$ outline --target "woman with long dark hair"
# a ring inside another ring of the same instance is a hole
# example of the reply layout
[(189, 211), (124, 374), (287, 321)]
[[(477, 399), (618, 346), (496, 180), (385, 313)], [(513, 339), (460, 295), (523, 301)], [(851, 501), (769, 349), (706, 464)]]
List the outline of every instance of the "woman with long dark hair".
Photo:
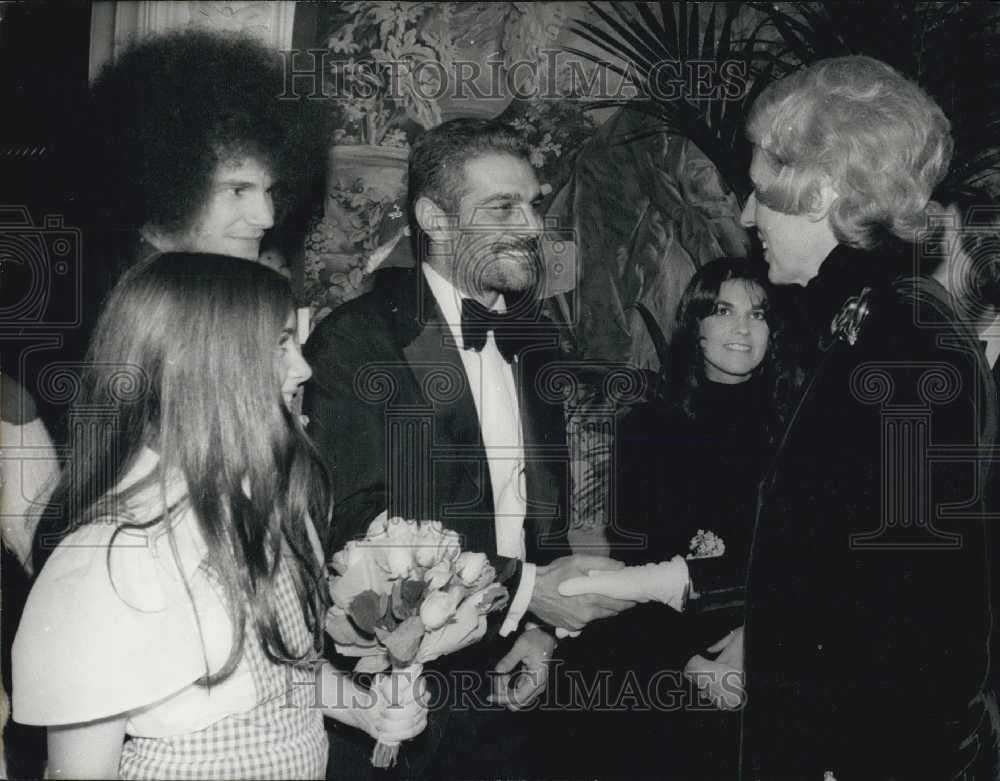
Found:
[(584, 728), (606, 736), (616, 734), (630, 746), (627, 758), (598, 750), (586, 764), (592, 768), (609, 761), (606, 773), (650, 778), (665, 767), (683, 778), (722, 778), (735, 772), (736, 729), (732, 717), (697, 715), (697, 698), (704, 696), (689, 688), (683, 672), (719, 707), (731, 706), (738, 693), (735, 680), (719, 680), (710, 648), (742, 624), (741, 608), (758, 482), (790, 413), (802, 374), (789, 338), (787, 317), (761, 261), (722, 257), (699, 268), (680, 299), (666, 370), (666, 386), (663, 401), (638, 407), (626, 414), (617, 439), (615, 481), (617, 513), (607, 531), (613, 555), (634, 566), (617, 573), (565, 582), (565, 587), (602, 592), (604, 576), (616, 592), (641, 601), (663, 601), (680, 608), (671, 571), (680, 567), (697, 573), (698, 592), (683, 615), (658, 604), (642, 605), (587, 630), (587, 645), (600, 648), (588, 662), (593, 670), (607, 669), (610, 659), (623, 678), (613, 678), (609, 691), (624, 691), (630, 675), (642, 685), (658, 681), (661, 702), (674, 701), (685, 716), (670, 716), (653, 701), (645, 716), (640, 711), (585, 719)]
[(184, 778), (323, 778), (328, 753), (323, 714), (389, 740), (410, 737), (424, 728), (425, 710), (412, 695), (390, 710), (383, 692), (358, 689), (319, 658), (327, 597), (321, 544), (331, 512), (331, 496), (322, 462), (287, 403), (310, 372), (299, 351), (294, 328), (294, 304), (286, 279), (260, 264), (217, 255), (166, 252), (128, 271), (112, 293), (93, 337), (73, 418), (73, 455), (54, 492), (39, 532), (39, 577), (30, 595), (14, 647), (14, 719), (49, 726), (49, 772), (72, 777)]
[[(676, 326), (666, 368), (666, 390), (663, 400), (624, 417), (617, 447), (618, 512), (610, 531), (612, 547), (633, 564), (675, 554), (724, 559), (729, 576), (726, 588), (740, 586), (745, 569), (757, 485), (768, 451), (775, 446), (785, 423), (801, 378), (787, 334), (786, 317), (766, 276), (766, 267), (758, 261), (722, 257), (702, 267), (692, 278), (679, 303)], [(703, 539), (709, 532), (716, 546), (708, 551)], [(691, 544), (700, 531), (704, 532), (700, 543)], [(638, 545), (637, 533), (645, 534), (645, 541)]]

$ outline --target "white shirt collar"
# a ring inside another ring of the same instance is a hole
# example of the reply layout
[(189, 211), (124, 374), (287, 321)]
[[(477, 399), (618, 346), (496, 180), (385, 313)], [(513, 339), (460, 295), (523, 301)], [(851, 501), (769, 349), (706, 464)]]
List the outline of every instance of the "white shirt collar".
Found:
[[(426, 263), (421, 263), (422, 271), (440, 310), (443, 318), (448, 325), (459, 349), (464, 349), (461, 331), (461, 313), (462, 301), (469, 297), (453, 285), (449, 280)], [(500, 294), (491, 309), (498, 312), (506, 312), (506, 307), (504, 296)]]

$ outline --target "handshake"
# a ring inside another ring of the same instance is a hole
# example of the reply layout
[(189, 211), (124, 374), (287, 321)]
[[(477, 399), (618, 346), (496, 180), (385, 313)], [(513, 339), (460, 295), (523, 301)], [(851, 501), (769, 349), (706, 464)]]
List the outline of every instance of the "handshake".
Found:
[[(559, 559), (546, 567), (539, 567), (536, 574), (536, 585), (530, 609), (539, 617), (556, 627), (557, 636), (576, 635), (589, 621), (614, 615), (641, 602), (660, 602), (678, 611), (684, 610), (691, 584), (686, 560), (679, 556), (664, 562), (628, 567), (619, 561), (601, 556), (575, 555)], [(743, 628), (739, 627), (687, 662), (684, 673), (715, 707), (725, 710), (739, 709), (745, 701), (743, 677)]]
[(603, 556), (575, 555), (557, 559), (551, 565), (537, 567), (535, 587), (528, 610), (564, 634), (577, 633), (590, 621), (615, 615), (641, 602), (657, 601), (668, 605), (679, 612), (683, 610), (691, 586), (686, 561), (678, 555), (669, 561), (626, 568), (623, 563)]

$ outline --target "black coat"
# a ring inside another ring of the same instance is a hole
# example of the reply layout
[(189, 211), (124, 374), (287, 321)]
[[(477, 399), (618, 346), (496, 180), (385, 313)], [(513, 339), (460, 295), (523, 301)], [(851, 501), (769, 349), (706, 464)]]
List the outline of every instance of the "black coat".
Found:
[[(819, 359), (776, 457), (762, 483), (748, 576), (745, 642), (748, 695), (743, 717), (742, 772), (743, 779), (821, 779), (828, 769), (838, 778), (950, 779), (974, 760), (978, 743), (967, 741), (984, 723), (982, 698), (988, 671), (988, 566), (984, 532), (983, 481), (986, 463), (974, 448), (989, 444), (995, 412), (986, 392), (989, 377), (972, 334), (954, 321), (944, 290), (931, 280), (901, 279), (889, 283), (877, 277), (878, 257), (838, 247), (806, 289), (807, 305), (822, 339)], [(856, 337), (853, 342), (831, 336), (830, 322), (843, 311), (841, 334)], [(870, 290), (859, 307), (844, 307), (866, 287)]]

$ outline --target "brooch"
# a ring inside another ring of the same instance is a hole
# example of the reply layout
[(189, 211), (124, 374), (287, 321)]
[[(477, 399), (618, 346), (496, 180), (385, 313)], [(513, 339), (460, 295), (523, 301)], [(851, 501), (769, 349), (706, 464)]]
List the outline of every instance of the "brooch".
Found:
[(722, 538), (711, 531), (707, 531), (702, 529), (698, 529), (696, 535), (690, 540), (689, 547), (690, 552), (684, 557), (688, 560), (719, 557), (725, 554), (725, 544)]
[(870, 312), (869, 304), (872, 291), (871, 287), (865, 287), (859, 294), (847, 300), (840, 312), (836, 315), (831, 323), (831, 334), (836, 338), (846, 342), (851, 346), (855, 346), (863, 324)]

